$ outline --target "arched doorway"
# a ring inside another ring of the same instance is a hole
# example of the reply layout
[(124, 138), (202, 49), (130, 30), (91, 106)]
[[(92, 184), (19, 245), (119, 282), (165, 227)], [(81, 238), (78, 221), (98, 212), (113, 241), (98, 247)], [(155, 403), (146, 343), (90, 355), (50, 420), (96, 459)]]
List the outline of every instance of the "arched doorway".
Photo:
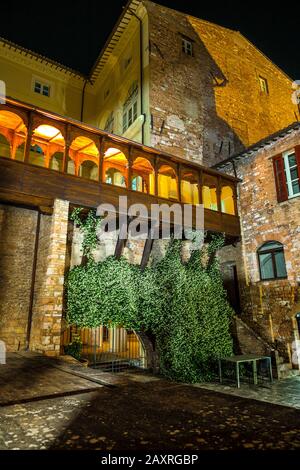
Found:
[(2, 157), (15, 159), (19, 161), (24, 161), (24, 155), (25, 143), (27, 135), (27, 130), (23, 120), (19, 115), (12, 112), (4, 110), (0, 110), (0, 156)]
[(102, 369), (103, 371), (116, 372), (130, 368), (139, 368), (144, 369), (149, 367), (149, 350), (151, 350), (151, 342), (143, 335), (143, 340), (138, 332), (120, 327), (112, 327), (100, 326), (96, 328), (79, 328), (72, 326), (65, 330), (62, 337), (62, 345), (65, 347), (73, 341), (74, 337), (80, 338), (82, 345), (81, 358), (88, 360), (89, 366)]

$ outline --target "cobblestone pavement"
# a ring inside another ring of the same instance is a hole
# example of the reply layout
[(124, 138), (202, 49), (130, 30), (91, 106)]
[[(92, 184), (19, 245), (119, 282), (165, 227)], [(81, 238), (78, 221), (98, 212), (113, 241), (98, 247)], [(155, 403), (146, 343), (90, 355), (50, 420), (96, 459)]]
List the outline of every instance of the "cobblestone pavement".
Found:
[(271, 384), (266, 383), (259, 387), (251, 385), (242, 384), (241, 388), (237, 389), (234, 385), (228, 385), (216, 383), (198, 384), (194, 386), (217, 392), (225, 393), (229, 395), (258, 400), (259, 401), (275, 404), (292, 407), (300, 410), (300, 377), (296, 376), (279, 381), (275, 381)]
[[(91, 391), (89, 391), (86, 383), (80, 383), (83, 379), (55, 367), (61, 381), (56, 380), (50, 364), (49, 371), (56, 387), (51, 398), (46, 385), (47, 367), (36, 367), (28, 360), (27, 365), (31, 370), (31, 383), (26, 379), (26, 390), (38, 390), (45, 392), (39, 397), (35, 392), (30, 400), (28, 391), (26, 401), (22, 403), (20, 386), (17, 395), (19, 402), (13, 401), (0, 402), (0, 449), (73, 449), (155, 451), (201, 450), (282, 449), (288, 450), (300, 449), (300, 410), (224, 394), (188, 385), (178, 384), (146, 375), (123, 374), (114, 387), (100, 386), (95, 389), (96, 383), (90, 381)], [(70, 394), (71, 390), (77, 382), (85, 389), (76, 389), (76, 394)], [(19, 361), (26, 370), (26, 357)], [(15, 378), (19, 377), (16, 364), (14, 364)], [(92, 380), (97, 372), (88, 370)], [(11, 389), (15, 383), (11, 376)], [(40, 362), (37, 357), (35, 361), (37, 366)]]

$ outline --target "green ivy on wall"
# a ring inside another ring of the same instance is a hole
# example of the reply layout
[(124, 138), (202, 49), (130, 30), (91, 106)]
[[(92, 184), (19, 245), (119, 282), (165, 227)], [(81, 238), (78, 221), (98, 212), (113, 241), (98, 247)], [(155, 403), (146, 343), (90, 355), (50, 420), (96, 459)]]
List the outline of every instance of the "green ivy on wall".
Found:
[(161, 372), (169, 378), (186, 382), (196, 382), (210, 379), (214, 373), (217, 357), (231, 355), (233, 348), (230, 332), (230, 323), (233, 312), (229, 304), (224, 290), (218, 261), (214, 254), (223, 244), (221, 237), (215, 237), (207, 247), (193, 253), (189, 261), (183, 264), (181, 257), (181, 241), (172, 241), (164, 258), (159, 262), (148, 267), (142, 272), (138, 266), (130, 264), (125, 258), (117, 259), (111, 256), (102, 262), (95, 262), (90, 254), (97, 244), (97, 238), (95, 232), (99, 219), (91, 212), (84, 223), (80, 220), (80, 214), (78, 210), (72, 219), (81, 226), (84, 234), (84, 252), (88, 259), (87, 265), (77, 266), (70, 270), (67, 279), (67, 323), (81, 327), (118, 326), (139, 331), (151, 332), (155, 336), (157, 349), (159, 353)]

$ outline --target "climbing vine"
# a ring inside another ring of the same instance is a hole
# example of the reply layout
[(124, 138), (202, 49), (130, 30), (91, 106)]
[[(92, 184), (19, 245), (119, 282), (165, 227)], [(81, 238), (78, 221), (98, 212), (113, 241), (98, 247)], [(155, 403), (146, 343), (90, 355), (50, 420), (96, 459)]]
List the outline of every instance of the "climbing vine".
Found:
[(69, 273), (67, 280), (67, 321), (80, 327), (119, 326), (129, 329), (152, 332), (156, 339), (156, 347), (159, 353), (161, 371), (165, 376), (179, 381), (194, 382), (210, 379), (213, 375), (217, 357), (232, 354), (232, 341), (230, 333), (230, 323), (233, 312), (227, 300), (222, 281), (216, 252), (223, 244), (222, 238), (218, 237), (213, 238), (209, 245), (193, 253), (188, 262), (184, 263), (181, 258), (181, 242), (177, 240), (170, 242), (165, 258), (141, 271), (139, 267), (131, 264), (124, 258), (118, 260), (112, 256), (101, 262), (94, 262), (91, 253), (97, 244), (96, 228), (99, 221), (95, 215), (88, 215), (84, 222), (80, 219), (80, 214), (78, 210), (72, 217), (84, 233), (84, 248), (88, 261), (86, 265), (74, 267)]

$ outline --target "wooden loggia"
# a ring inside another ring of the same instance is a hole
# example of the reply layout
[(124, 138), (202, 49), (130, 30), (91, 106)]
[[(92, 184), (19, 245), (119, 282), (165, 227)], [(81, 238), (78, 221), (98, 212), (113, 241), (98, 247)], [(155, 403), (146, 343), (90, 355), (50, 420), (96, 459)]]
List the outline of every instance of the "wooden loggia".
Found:
[[(152, 204), (160, 204), (165, 203), (169, 205), (176, 203), (183, 204), (184, 200), (178, 200), (181, 196), (181, 186), (182, 180), (186, 174), (193, 174), (197, 181), (197, 200), (202, 203), (203, 192), (201, 182), (210, 181), (215, 181), (215, 187), (217, 206), (217, 210), (204, 209), (204, 226), (207, 231), (223, 233), (230, 238), (238, 238), (240, 234), (240, 225), (237, 213), (237, 179), (213, 170), (146, 146), (107, 133), (96, 128), (31, 106), (9, 98), (5, 105), (0, 105), (0, 113), (4, 110), (16, 114), (21, 117), (26, 127), (24, 131), (24, 139), (25, 157), (23, 162), (10, 158), (0, 157), (0, 198), (1, 202), (40, 208), (44, 212), (50, 212), (55, 198), (68, 200), (72, 206), (82, 206), (88, 208), (95, 208), (102, 203), (110, 203), (118, 208), (119, 196), (128, 196), (128, 206), (134, 203), (145, 204), (149, 211)], [(64, 158), (61, 172), (29, 163), (28, 155), (30, 151), (33, 133), (37, 125), (43, 125), (52, 126), (59, 130), (65, 142), (63, 152)], [(97, 163), (98, 169), (97, 180), (87, 179), (81, 176), (68, 174), (66, 161), (69, 157), (68, 152), (72, 143), (77, 137), (89, 138), (95, 145), (99, 154)], [(128, 172), (126, 176), (126, 188), (106, 183), (103, 168), (106, 163), (105, 151), (110, 148), (118, 149), (128, 160)], [(154, 174), (154, 194), (138, 191), (131, 189), (134, 163), (139, 158), (145, 159), (152, 165)], [(162, 166), (172, 168), (176, 177), (178, 199), (161, 197), (158, 193), (158, 180), (159, 170)], [(224, 186), (232, 188), (234, 209), (234, 215), (222, 212), (221, 201), (221, 191)]]

